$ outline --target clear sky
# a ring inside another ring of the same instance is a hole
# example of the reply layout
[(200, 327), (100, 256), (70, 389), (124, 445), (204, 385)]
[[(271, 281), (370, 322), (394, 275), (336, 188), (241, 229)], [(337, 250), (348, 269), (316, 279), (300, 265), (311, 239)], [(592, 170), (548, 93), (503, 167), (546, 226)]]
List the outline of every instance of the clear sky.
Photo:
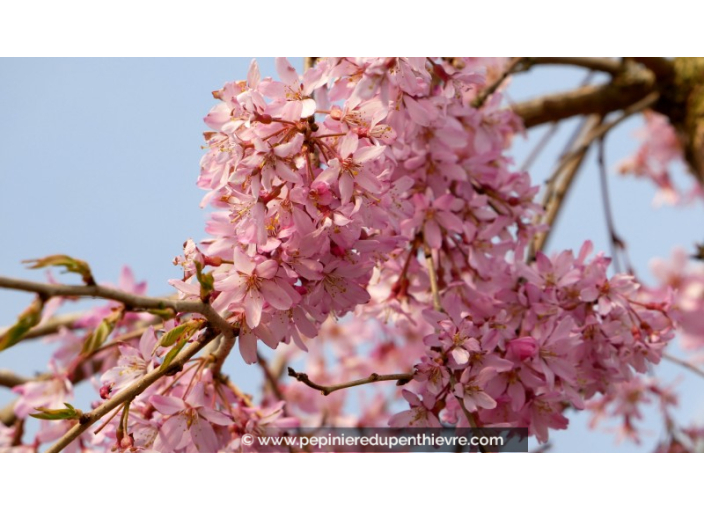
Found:
[[(138, 279), (148, 279), (150, 295), (170, 293), (167, 280), (181, 275), (171, 263), (186, 238), (202, 239), (207, 214), (197, 206), (204, 193), (195, 186), (202, 149), (203, 117), (214, 103), (211, 93), (228, 81), (245, 78), (249, 59), (0, 59), (0, 275), (44, 280), (42, 272), (24, 270), (19, 261), (62, 252), (89, 261), (98, 281), (116, 281), (124, 263), (132, 267)], [(672, 246), (703, 242), (702, 206), (653, 208), (654, 187), (650, 183), (609, 173), (616, 227), (628, 244), (630, 257), (640, 277), (650, 282), (648, 263), (653, 257), (668, 257)], [(585, 238), (594, 241), (597, 250), (609, 251), (596, 166), (593, 153), (577, 180), (547, 250), (569, 248), (578, 250)], [(551, 434), (556, 451), (650, 451), (660, 435), (660, 423), (649, 418), (645, 426), (654, 432), (641, 445), (615, 444), (613, 435), (588, 432), (585, 417), (572, 415), (569, 431)], [(547, 67), (517, 78), (508, 91), (512, 100), (575, 86), (584, 77), (580, 71)], [(682, 400), (680, 414), (688, 420), (704, 417), (704, 382), (664, 362), (655, 372), (667, 381), (681, 377)], [(0, 366), (27, 375), (44, 369), (50, 350), (38, 342), (28, 342), (0, 354)], [(608, 140), (606, 156), (611, 169), (638, 146), (631, 134), (640, 124), (635, 120), (624, 123)], [(565, 126), (532, 168), (534, 182), (544, 181), (571, 130)], [(10, 324), (32, 299), (26, 294), (0, 290), (0, 325)], [(255, 391), (256, 368), (231, 360), (235, 380), (246, 391)], [(519, 165), (542, 132), (536, 129), (527, 140), (519, 140), (513, 153)], [(272, 59), (260, 59), (262, 76), (275, 75)], [(0, 387), (0, 406), (12, 398), (7, 390)], [(302, 60), (291, 59), (300, 70)]]

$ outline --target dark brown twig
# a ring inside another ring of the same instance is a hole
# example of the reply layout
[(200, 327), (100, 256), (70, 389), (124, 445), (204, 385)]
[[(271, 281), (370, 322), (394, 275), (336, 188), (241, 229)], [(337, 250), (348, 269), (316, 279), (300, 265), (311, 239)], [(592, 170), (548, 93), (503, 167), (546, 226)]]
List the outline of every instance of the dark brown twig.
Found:
[(326, 396), (335, 391), (352, 387), (383, 381), (389, 381), (396, 380), (398, 386), (406, 384), (412, 380), (414, 373), (407, 373), (380, 375), (373, 372), (369, 377), (340, 384), (327, 386), (318, 384), (310, 380), (307, 374), (297, 372), (292, 368), (288, 366), (288, 375), (310, 387), (319, 391)]

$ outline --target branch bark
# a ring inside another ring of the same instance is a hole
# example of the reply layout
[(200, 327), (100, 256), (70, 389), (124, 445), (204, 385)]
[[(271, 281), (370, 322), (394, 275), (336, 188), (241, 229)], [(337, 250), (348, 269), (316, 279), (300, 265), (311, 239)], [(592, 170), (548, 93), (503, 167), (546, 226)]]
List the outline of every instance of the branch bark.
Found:
[(25, 383), (30, 381), (31, 379), (24, 377), (14, 373), (9, 370), (4, 369), (0, 369), (0, 386), (11, 388)]
[(618, 74), (623, 68), (622, 62), (618, 60), (609, 58), (591, 57), (527, 57), (525, 60), (525, 70), (529, 70), (535, 65), (564, 65), (575, 66), (595, 71), (604, 72), (613, 75)]
[(382, 375), (374, 373), (368, 377), (340, 384), (327, 386), (318, 384), (310, 380), (307, 374), (297, 372), (289, 366), (288, 371), (288, 375), (310, 387), (319, 391), (326, 396), (335, 391), (361, 385), (383, 381), (389, 381), (396, 380), (398, 386), (404, 385), (411, 381), (414, 375), (413, 373), (406, 373)]
[(563, 120), (574, 116), (595, 114), (604, 115), (614, 111), (622, 110), (639, 101), (655, 90), (655, 81), (653, 73), (639, 67), (627, 71), (607, 84), (586, 86), (570, 91), (548, 95), (517, 104), (513, 107), (513, 111), (522, 118), (526, 128), (530, 128), (541, 124)]
[(131, 294), (120, 290), (97, 285), (91, 286), (77, 286), (57, 284), (48, 284), (0, 276), (0, 288), (4, 288), (36, 293), (47, 298), (58, 296), (72, 296), (100, 298), (124, 303), (131, 310), (147, 310), (154, 309), (159, 310), (170, 309), (178, 313), (198, 313), (202, 315), (228, 339), (234, 338), (233, 327), (207, 303), (196, 301), (179, 300), (164, 298), (156, 298)]

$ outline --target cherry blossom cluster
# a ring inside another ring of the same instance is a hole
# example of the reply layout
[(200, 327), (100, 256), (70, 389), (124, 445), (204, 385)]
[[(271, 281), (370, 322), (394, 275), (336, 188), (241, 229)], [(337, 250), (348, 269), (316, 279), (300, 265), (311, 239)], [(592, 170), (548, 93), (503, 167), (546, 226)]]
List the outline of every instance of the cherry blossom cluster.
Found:
[(199, 185), (208, 191), (205, 201), (218, 209), (207, 229), (213, 237), (197, 248), (190, 243), (181, 262), (186, 269), (185, 282), (173, 282), (186, 296), (203, 297), (194, 268), (211, 264), (214, 281), (213, 304), (241, 327), (240, 348), (245, 361), (255, 362), (257, 338), (272, 348), (290, 340), (305, 349), (304, 338), (316, 337), (325, 319), (355, 311), (354, 323), (374, 321), (388, 338), (410, 329), (416, 330), (401, 348), (411, 354), (423, 350), (420, 359), (401, 359), (397, 369), (414, 368), (415, 384), (403, 393), (411, 409), (391, 417), (391, 425), (502, 424), (528, 427), (542, 442), (548, 439), (548, 428), (565, 428), (565, 408), (582, 408), (586, 400), (658, 362), (673, 329), (666, 302), (647, 302), (631, 276), (607, 277), (608, 259), (600, 255), (587, 262), (588, 244), (576, 258), (566, 251), (551, 259), (539, 252), (534, 263), (523, 263), (534, 232), (535, 193), (527, 174), (511, 171), (505, 152), (521, 123), (501, 102), (501, 94), (481, 95), (491, 63), (476, 60), (331, 58), (323, 60), (300, 77), (285, 59), (277, 59), (278, 81), (261, 78), (254, 62), (246, 80), (229, 84), (213, 94), (222, 101), (206, 116), (208, 153), (203, 158)]
[(665, 423), (665, 429), (671, 434), (675, 421), (671, 413), (672, 408), (677, 407), (678, 399), (671, 387), (664, 387), (656, 378), (637, 376), (627, 381), (617, 384), (612, 391), (591, 401), (586, 405), (593, 413), (590, 425), (593, 429), (601, 422), (608, 419), (614, 419), (621, 422), (616, 432), (619, 441), (627, 439), (640, 444), (642, 432), (637, 423), (643, 420), (643, 406), (657, 404)]

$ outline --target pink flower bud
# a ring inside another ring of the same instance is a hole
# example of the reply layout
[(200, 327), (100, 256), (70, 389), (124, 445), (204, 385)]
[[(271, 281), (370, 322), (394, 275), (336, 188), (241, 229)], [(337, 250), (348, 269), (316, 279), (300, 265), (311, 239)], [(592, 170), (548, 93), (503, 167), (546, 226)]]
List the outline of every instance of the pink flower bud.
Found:
[(517, 357), (521, 360), (534, 356), (538, 352), (537, 344), (534, 338), (530, 337), (522, 337), (510, 341), (507, 348), (508, 352), (513, 356)]
[(112, 385), (108, 384), (102, 386), (99, 391), (100, 397), (105, 400), (109, 398), (110, 397), (110, 393), (112, 389)]

